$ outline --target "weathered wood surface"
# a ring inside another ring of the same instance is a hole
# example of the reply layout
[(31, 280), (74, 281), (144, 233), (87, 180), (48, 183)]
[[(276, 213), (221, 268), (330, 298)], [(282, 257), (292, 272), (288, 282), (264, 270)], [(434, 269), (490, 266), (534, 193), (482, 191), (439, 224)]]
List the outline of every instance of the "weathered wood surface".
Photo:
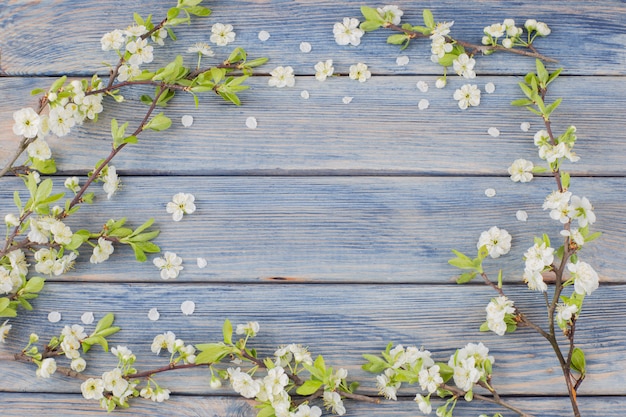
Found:
[[(115, 413), (123, 416), (130, 415), (138, 417), (152, 417), (156, 415), (184, 417), (246, 417), (254, 414), (253, 403), (229, 397), (209, 396), (187, 396), (185, 397), (174, 397), (157, 407), (153, 404), (142, 402), (127, 410), (116, 411)], [(21, 417), (35, 414), (42, 417), (71, 416), (102, 416), (102, 412), (94, 411), (92, 403), (76, 395), (45, 394), (34, 396), (26, 394), (0, 394), (0, 400), (6, 409), (5, 417)], [(416, 417), (416, 404), (408, 399), (402, 398), (395, 402), (388, 401), (374, 406), (356, 404), (346, 411), (345, 417), (383, 416), (390, 417)], [(568, 407), (567, 399), (545, 397), (540, 399), (524, 398), (514, 398), (509, 400), (513, 405), (533, 412), (540, 417), (561, 417), (562, 411)], [(616, 414), (616, 410), (623, 410), (626, 406), (626, 402), (620, 397), (596, 397), (584, 399), (581, 410), (586, 417), (603, 417)], [(458, 417), (474, 417), (482, 413), (493, 413), (504, 410), (474, 402), (456, 408), (454, 415)]]
[[(505, 171), (514, 158), (538, 159), (531, 138), (540, 125), (529, 113), (509, 106), (522, 75), (534, 68), (532, 59), (501, 54), (477, 60), (478, 86), (494, 81), (497, 92), (483, 95), (480, 107), (460, 112), (451, 94), (463, 81), (452, 75), (445, 90), (433, 88), (440, 69), (430, 62), (428, 42), (414, 42), (404, 53), (384, 42), (387, 33), (367, 34), (360, 47), (339, 47), (332, 38), (332, 25), (346, 16), (359, 17), (362, 1), (302, 0), (212, 1), (213, 16), (178, 28), (179, 42), (163, 50), (155, 65), (166, 62), (195, 42), (208, 40), (211, 23), (233, 23), (238, 36), (234, 46), (244, 46), (252, 56), (268, 56), (271, 62), (260, 68), (262, 75), (278, 65), (292, 65), (298, 74), (295, 89), (267, 88), (267, 75), (254, 76), (239, 108), (205, 96), (196, 110), (190, 97), (177, 96), (166, 110), (175, 125), (165, 133), (141, 135), (139, 144), (126, 149), (115, 160), (125, 187), (111, 199), (80, 210), (71, 227), (97, 226), (109, 218), (127, 216), (134, 225), (152, 216), (162, 233), (156, 242), (184, 257), (185, 269), (175, 281), (162, 281), (152, 263), (137, 264), (129, 251), (117, 249), (109, 263), (91, 266), (85, 251), (70, 275), (51, 278), (34, 311), (16, 318), (8, 343), (0, 346), (0, 399), (1, 415), (103, 415), (95, 402), (81, 398), (77, 381), (58, 376), (50, 380), (35, 379), (33, 367), (5, 360), (8, 354), (21, 348), (32, 330), (49, 337), (64, 324), (78, 323), (82, 312), (93, 311), (97, 318), (111, 310), (124, 330), (111, 338), (111, 344), (128, 344), (139, 356), (139, 368), (157, 367), (168, 359), (150, 354), (149, 345), (155, 334), (171, 330), (190, 344), (218, 340), (222, 319), (261, 321), (258, 349), (267, 356), (281, 343), (303, 342), (333, 365), (346, 367), (365, 393), (375, 394), (374, 379), (360, 370), (362, 353), (378, 353), (389, 341), (426, 347), (442, 359), (468, 342), (484, 341), (496, 357), (494, 383), (515, 404), (539, 417), (571, 416), (560, 370), (546, 342), (527, 330), (503, 337), (475, 330), (484, 319), (484, 307), (494, 292), (481, 285), (458, 286), (452, 282), (456, 271), (447, 264), (451, 247), (472, 253), (479, 234), (494, 224), (509, 230), (514, 238), (512, 254), (489, 265), (503, 268), (512, 299), (540, 323), (542, 299), (521, 285), (522, 254), (537, 233), (548, 232), (558, 240), (558, 227), (539, 206), (554, 184), (546, 177), (529, 184), (512, 184)], [(553, 118), (557, 131), (573, 123), (578, 127), (580, 163), (566, 166), (574, 175), (572, 192), (589, 197), (595, 206), (602, 238), (580, 254), (598, 270), (603, 286), (587, 300), (576, 339), (588, 356), (589, 374), (581, 390), (580, 402), (584, 417), (622, 416), (626, 405), (626, 328), (621, 307), (626, 299), (625, 261), (620, 254), (625, 246), (626, 144), (625, 136), (626, 6), (623, 1), (445, 1), (420, 3), (398, 0), (408, 22), (419, 24), (422, 7), (431, 8), (437, 20), (456, 20), (452, 33), (465, 40), (480, 41), (483, 26), (511, 17), (521, 22), (530, 17), (548, 22), (554, 33), (537, 43), (539, 51), (560, 60), (566, 75), (553, 85), (551, 96), (566, 99)], [(100, 51), (101, 34), (130, 23), (130, 10), (162, 16), (171, 1), (75, 1), (12, 1), (0, 7), (0, 160), (6, 160), (20, 139), (11, 134), (12, 112), (24, 106), (37, 106), (29, 90), (50, 85), (53, 76), (107, 75), (102, 62), (116, 57)], [(137, 401), (121, 415), (254, 416), (252, 403), (234, 396), (229, 389), (209, 390), (207, 373), (200, 369), (163, 374), (159, 380), (174, 393), (166, 404)], [(136, 99), (144, 90), (137, 88), (126, 91), (128, 103), (105, 110), (100, 124), (86, 124), (64, 139), (49, 139), (59, 163), (58, 188), (66, 175), (83, 175), (110, 150), (109, 119), (137, 121), (145, 109)], [(403, 390), (402, 401), (375, 406), (350, 402), (347, 416), (414, 416), (418, 411), (411, 390)], [(352, 63), (366, 62), (375, 76), (363, 85), (342, 76), (320, 83), (313, 78), (315, 62), (333, 58), (337, 73), (345, 74)], [(178, 191), (194, 192), (199, 211), (174, 224), (164, 206)], [(12, 194), (21, 180), (3, 177), (0, 181), (0, 215), (12, 211)], [(501, 411), (475, 402), (456, 407), (456, 417)], [(115, 365), (114, 357), (92, 354), (89, 371), (96, 375)], [(179, 312), (184, 300), (196, 301), (196, 313), (188, 317)], [(50, 324), (45, 317), (50, 310), (62, 312), (62, 323)], [(185, 130), (179, 121), (182, 114), (194, 115), (194, 126)], [(156, 306), (162, 314), (158, 322), (149, 322), (146, 312)], [(407, 54), (412, 61), (405, 67), (396, 66), (395, 57)], [(414, 85), (421, 79), (430, 83), (430, 91), (422, 94)], [(257, 117), (258, 129), (245, 129), (246, 117)], [(528, 223), (515, 220), (517, 209), (528, 211)], [(194, 262), (199, 255), (208, 259), (208, 267), (200, 270)], [(267, 43), (256, 38), (260, 29), (272, 33)], [(299, 52), (301, 41), (312, 43), (311, 54)], [(429, 98), (430, 109), (418, 111), (417, 101)], [(491, 126), (501, 129), (498, 139), (486, 134)], [(524, 134), (519, 125), (530, 120), (532, 130)], [(494, 199), (484, 196), (486, 187), (498, 191)], [(220, 58), (231, 48), (215, 48)], [(302, 89), (310, 92), (310, 100), (300, 98)], [(349, 105), (341, 103), (344, 96), (354, 97)]]
[[(378, 8), (382, 3), (357, 0), (250, 0), (245, 1), (209, 3), (214, 12), (208, 22), (231, 23), (238, 34), (234, 46), (244, 46), (252, 52), (293, 67), (300, 74), (310, 74), (315, 63), (322, 59), (334, 58), (337, 66), (345, 68), (356, 62), (366, 62), (376, 73), (407, 74), (440, 74), (440, 69), (430, 62), (430, 49), (427, 41), (416, 42), (404, 52), (384, 44), (389, 33), (383, 31), (367, 35), (360, 46), (351, 48), (336, 46), (332, 33), (333, 24), (345, 17), (361, 18), (360, 6), (366, 4)], [(626, 51), (623, 46), (626, 41), (623, 29), (626, 24), (626, 14), (623, 0), (607, 0), (594, 2), (549, 0), (540, 2), (484, 1), (477, 0), (460, 2), (453, 0), (416, 3), (410, 0), (400, 0), (392, 2), (405, 11), (404, 21), (417, 25), (422, 24), (421, 9), (430, 7), (437, 21), (455, 21), (452, 34), (460, 39), (479, 43), (485, 26), (513, 17), (518, 23), (530, 18), (548, 22), (553, 31), (549, 38), (536, 42), (540, 52), (557, 58), (570, 74), (623, 75), (626, 69)], [(172, 4), (169, 0), (156, 2), (113, 0), (96, 3), (89, 0), (67, 2), (55, 1), (14, 1), (0, 9), (0, 45), (3, 51), (0, 72), (10, 75), (46, 75), (70, 72), (88, 74), (98, 71), (104, 74), (108, 70), (101, 63), (108, 58), (100, 51), (100, 36), (114, 28), (125, 28), (129, 21), (129, 11), (140, 10), (144, 16), (151, 12), (157, 22)], [(524, 73), (533, 68), (532, 60), (496, 56), (480, 61), (478, 68), (481, 73), (501, 74)], [(196, 20), (189, 28), (179, 27), (177, 33), (184, 33), (180, 41), (185, 47), (199, 41), (208, 42), (210, 27), (206, 20)], [(398, 67), (394, 61), (397, 55), (409, 54), (412, 59), (407, 67)], [(299, 46), (302, 41), (310, 42), (313, 49), (309, 54), (300, 53)], [(272, 37), (263, 43), (257, 37), (260, 30), (268, 30)], [(164, 63), (179, 52), (171, 48), (161, 55)], [(108, 57), (115, 59), (115, 53), (109, 53)]]
[[(446, 361), (455, 350), (470, 342), (484, 342), (496, 358), (494, 384), (502, 394), (555, 395), (564, 393), (561, 371), (545, 340), (527, 328), (502, 338), (492, 333), (481, 333), (476, 330), (485, 319), (484, 307), (495, 293), (485, 286), (462, 287), (445, 285), (368, 285), (340, 284), (325, 286), (302, 284), (245, 285), (241, 284), (142, 284), (126, 283), (84, 284), (50, 283), (45, 294), (34, 301), (36, 309), (23, 317), (7, 347), (15, 352), (32, 331), (36, 331), (43, 337), (51, 337), (66, 325), (80, 323), (80, 315), (93, 310), (98, 319), (108, 311), (116, 314), (116, 323), (124, 330), (110, 338), (111, 345), (126, 344), (139, 356), (136, 365), (140, 370), (154, 369), (167, 364), (167, 358), (150, 353), (150, 344), (156, 334), (172, 331), (187, 343), (208, 343), (220, 340), (222, 320), (228, 318), (235, 324), (257, 319), (261, 324), (261, 332), (251, 343), (263, 357), (270, 356), (281, 344), (298, 343), (309, 347), (314, 354), (322, 354), (329, 365), (345, 367), (352, 378), (362, 383), (360, 390), (374, 395), (375, 379), (360, 369), (363, 353), (378, 354), (391, 341), (405, 345), (421, 346), (432, 351), (434, 357)], [(623, 301), (624, 285), (602, 287), (583, 312), (577, 332), (578, 341), (588, 352), (589, 374), (580, 395), (623, 395), (626, 379), (623, 368), (626, 357), (622, 342), (626, 339), (626, 326), (621, 319), (622, 311), (610, 308)], [(79, 387), (75, 381), (59, 384), (57, 378), (34, 380), (30, 366), (10, 362), (3, 366), (6, 377), (0, 380), (0, 391), (75, 393)], [(212, 392), (208, 385), (210, 375), (205, 368), (156, 375), (156, 380), (176, 393), (208, 394)], [(539, 324), (545, 323), (541, 295), (529, 292), (520, 285), (507, 290), (517, 305)], [(95, 346), (94, 353), (87, 353), (86, 358), (95, 358), (86, 374), (99, 375), (118, 363), (113, 355), (102, 355)], [(196, 307), (194, 315), (184, 316), (179, 308), (185, 300), (195, 301)], [(49, 311), (60, 311), (63, 320), (57, 324), (46, 323)], [(147, 318), (148, 311), (154, 306), (161, 312), (160, 321), (152, 322)], [(448, 304), (441, 301), (462, 299), (463, 303)]]
[[(449, 77), (449, 87), (441, 90), (434, 88), (436, 76), (408, 76), (374, 77), (364, 84), (343, 77), (320, 82), (311, 77), (299, 77), (293, 89), (268, 89), (266, 77), (250, 80), (251, 90), (242, 94), (243, 106), (239, 108), (226, 103), (214, 95), (200, 96), (201, 106), (196, 109), (190, 96), (181, 95), (173, 100), (166, 113), (175, 121), (171, 130), (161, 133), (148, 132), (140, 137), (140, 142), (121, 153), (114, 164), (118, 169), (141, 174), (214, 175), (237, 174), (325, 174), (507, 175), (506, 170), (516, 156), (537, 160), (533, 136), (541, 127), (538, 119), (524, 109), (510, 107), (510, 100), (522, 97), (518, 85), (520, 77), (479, 77), (475, 82), (482, 88), (489, 80), (497, 86), (494, 94), (482, 94), (481, 106), (462, 112), (452, 97), (454, 90), (464, 83), (459, 77)], [(626, 171), (623, 156), (626, 152), (623, 130), (624, 114), (617, 109), (626, 108), (626, 95), (622, 77), (573, 77), (554, 85), (550, 98), (565, 97), (563, 103), (553, 116), (555, 131), (561, 132), (570, 125), (578, 126), (576, 152), (583, 158), (575, 164), (566, 164), (564, 168), (581, 175), (624, 175)], [(146, 106), (138, 102), (138, 96), (153, 92), (152, 87), (132, 90), (125, 94), (130, 103), (113, 105), (101, 115), (102, 122), (75, 129), (70, 136), (49, 141), (58, 154), (59, 169), (63, 172), (82, 173), (92, 169), (97, 160), (110, 151), (110, 117), (135, 125), (139, 121), (127, 118), (145, 111)], [(27, 105), (36, 107), (36, 99), (28, 96), (32, 88), (47, 88), (52, 80), (44, 78), (0, 78), (4, 110), (0, 115), (0, 131), (11, 131), (13, 111)], [(0, 142), (0, 160), (7, 160), (20, 139), (9, 134), (7, 139)], [(186, 114), (194, 116), (192, 128), (184, 128), (179, 119)], [(428, 81), (431, 89), (423, 94), (415, 87), (418, 80)], [(258, 120), (258, 129), (246, 129), (245, 122), (250, 115)], [(430, 100), (430, 107), (422, 112), (416, 105), (422, 97)], [(489, 127), (497, 127), (501, 133), (496, 139), (487, 134)], [(530, 121), (532, 130), (523, 133), (519, 124)], [(302, 90), (310, 91), (309, 101), (299, 97)], [(341, 101), (344, 96), (354, 97), (347, 106)]]
[[(110, 201), (97, 186), (98, 204), (86, 206), (68, 224), (75, 230), (88, 224), (95, 231), (110, 218), (129, 217), (130, 226), (136, 227), (148, 218), (154, 218), (161, 235), (155, 240), (163, 249), (175, 252), (184, 259), (184, 268), (176, 282), (258, 282), (284, 279), (305, 282), (451, 283), (458, 270), (448, 265), (453, 248), (476, 255), (476, 243), (481, 232), (495, 225), (509, 231), (513, 237), (512, 253), (508, 256), (487, 262), (494, 277), (502, 266), (507, 282), (520, 282), (524, 266), (522, 255), (533, 243), (533, 237), (545, 232), (558, 242), (560, 226), (540, 208), (544, 198), (555, 187), (551, 178), (542, 178), (528, 184), (513, 183), (509, 178), (493, 177), (236, 177), (132, 177), (122, 177), (123, 187)], [(583, 249), (580, 258), (594, 261), (603, 282), (625, 283), (626, 259), (614, 256), (617, 248), (626, 246), (626, 221), (620, 209), (626, 190), (624, 178), (576, 178), (573, 193), (589, 196), (597, 207), (598, 221), (593, 228), (604, 233), (603, 238)], [(124, 247), (113, 253), (112, 262), (87, 266), (90, 253), (84, 250), (79, 259), (79, 268), (63, 276), (61, 280), (154, 282), (159, 279), (158, 271), (151, 262), (136, 264), (131, 249)], [(193, 192), (196, 198), (196, 212), (175, 223), (164, 208), (175, 192)], [(14, 211), (12, 192), (21, 186), (21, 179), (0, 179), (0, 213)], [(517, 221), (516, 210), (527, 210), (528, 222)], [(196, 257), (205, 257), (209, 265), (203, 270), (196, 266)], [(494, 188), (497, 193), (493, 199), (485, 196), (486, 188)], [(57, 181), (56, 191), (63, 192), (62, 178)], [(133, 276), (125, 276), (129, 266)], [(129, 207), (138, 214), (128, 214)]]

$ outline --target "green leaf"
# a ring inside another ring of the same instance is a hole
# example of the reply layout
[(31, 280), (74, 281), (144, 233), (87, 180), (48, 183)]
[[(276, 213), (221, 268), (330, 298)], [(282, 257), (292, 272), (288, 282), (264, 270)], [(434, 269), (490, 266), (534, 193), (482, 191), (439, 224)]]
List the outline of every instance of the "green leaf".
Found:
[(162, 131), (167, 129), (171, 126), (172, 122), (169, 118), (162, 113), (155, 116), (145, 125), (143, 129), (150, 129), (156, 131)]
[(532, 103), (534, 102), (528, 99), (516, 99), (518, 100), (513, 100), (511, 103), (512, 106), (526, 106), (534, 104)]
[(461, 269), (474, 269), (474, 265), (473, 260), (464, 254), (460, 252), (453, 249), (452, 251), (456, 256), (456, 258), (452, 258), (447, 262), (451, 265)]
[(49, 91), (51, 92), (55, 92), (61, 88), (63, 86), (67, 79), (67, 76), (62, 76), (62, 77), (55, 81), (51, 86)]
[(312, 394), (319, 390), (322, 386), (323, 385), (323, 381), (319, 380), (307, 380), (299, 387), (298, 387), (296, 391), (298, 395), (307, 396)]
[(390, 35), (387, 39), (387, 43), (390, 44), (394, 44), (399, 45), (407, 41), (408, 39), (407, 35), (403, 34), (393, 34), (395, 35)]
[(52, 174), (57, 171), (56, 164), (54, 159), (41, 160), (36, 158), (32, 158), (32, 162), (31, 167), (36, 170), (43, 174)]
[(135, 12), (133, 15), (134, 21), (135, 21), (137, 25), (142, 26), (146, 25), (143, 19), (139, 14)]
[(363, 358), (367, 360), (368, 362), (362, 365), (362, 369), (368, 372), (373, 373), (377, 373), (377, 374), (382, 372), (389, 367), (389, 364), (383, 359), (378, 356), (369, 354), (362, 354)]
[(556, 70), (551, 74), (550, 75), (547, 82), (546, 81), (546, 86), (552, 82), (553, 80), (557, 78), (562, 71), (564, 69), (560, 68)]
[(460, 275), (456, 280), (457, 284), (463, 284), (469, 282), (475, 278), (478, 272), (474, 271), (470, 271), (472, 272), (467, 272)]
[(541, 61), (542, 60), (536, 59), (536, 63), (537, 75), (539, 80), (541, 84), (545, 86), (547, 84), (549, 77), (549, 75), (545, 67)]
[(439, 64), (445, 67), (452, 66), (454, 61), (458, 58), (458, 55), (453, 53), (445, 53), (443, 57), (438, 60)]
[(108, 350), (108, 343), (104, 337), (100, 336), (91, 336), (81, 341), (85, 345), (89, 345), (90, 347), (95, 344), (101, 345), (103, 349), (106, 353)]
[(254, 68), (260, 66), (264, 64), (268, 61), (268, 58), (256, 58), (256, 59), (249, 61), (246, 62), (246, 66), (250, 68)]
[(600, 232), (595, 232), (585, 237), (585, 241), (586, 243), (595, 240), (601, 236), (603, 234)]
[(379, 23), (374, 22), (370, 21), (365, 21), (360, 24), (359, 28), (365, 32), (370, 32), (379, 29), (382, 25)]
[(41, 94), (45, 92), (45, 90), (40, 88), (36, 88), (36, 89), (31, 90), (31, 95), (37, 95)]
[(151, 240), (155, 238), (159, 235), (160, 231), (156, 230), (157, 231), (146, 232), (148, 233), (142, 233), (138, 235), (132, 236), (129, 240), (133, 242), (146, 242)]
[(221, 343), (211, 343), (209, 344), (200, 344), (195, 346), (197, 350), (201, 351), (196, 357), (196, 364), (211, 364), (218, 363), (222, 359), (232, 352), (232, 348)]
[(32, 311), (33, 309), (32, 305), (28, 302), (26, 298), (22, 297), (18, 297), (18, 301), (23, 308), (27, 310)]
[(487, 332), (490, 331), (489, 327), (487, 322), (483, 322), (485, 323), (482, 323), (479, 329), (479, 331), (483, 332)]
[(549, 119), (550, 116), (553, 111), (561, 104), (562, 100), (562, 98), (559, 98), (546, 107), (545, 113), (546, 119)]
[(232, 337), (233, 329), (230, 320), (226, 319), (224, 322), (222, 331), (223, 333), (223, 337), (224, 343), (228, 345), (232, 344)]
[(37, 189), (34, 198), (34, 202), (38, 203), (49, 197), (52, 191), (53, 185), (52, 180), (48, 178), (40, 183)]
[(434, 18), (432, 12), (428, 9), (424, 9), (423, 12), (423, 17), (424, 25), (431, 30), (435, 28), (435, 23)]
[(116, 333), (120, 331), (122, 329), (121, 328), (116, 326), (112, 326), (112, 327), (107, 328), (100, 331), (96, 333), (97, 336), (106, 337), (107, 337)]
[(169, 9), (167, 13), (167, 19), (170, 20), (174, 19), (179, 15), (180, 11), (180, 9), (176, 7), (173, 7)]
[(566, 172), (562, 171), (560, 176), (561, 178), (561, 183), (563, 188), (566, 189), (568, 189), (570, 184), (570, 174)]
[(0, 311), (4, 310), (5, 309), (10, 305), (10, 301), (9, 298), (5, 297), (1, 298), (0, 299)]
[(205, 7), (199, 6), (194, 6), (184, 9), (187, 11), (191, 14), (196, 16), (203, 17), (209, 16), (211, 14), (211, 10)]
[(263, 404), (256, 407), (260, 408), (260, 409), (256, 415), (256, 417), (275, 417), (275, 410), (271, 404)]
[(20, 213), (22, 212), (22, 203), (21, 199), (17, 190), (15, 190), (14, 193), (14, 202), (17, 208)]
[(377, 9), (370, 7), (365, 6), (361, 6), (361, 12), (364, 17), (365, 17), (366, 21), (382, 24), (385, 21), (382, 16), (378, 13)]
[(108, 313), (103, 317), (99, 320), (93, 333), (97, 333), (105, 329), (110, 328), (114, 321), (114, 314), (112, 313)]
[(571, 368), (576, 371), (584, 375), (586, 372), (586, 362), (585, 355), (582, 349), (575, 347), (572, 352), (571, 363)]
[(43, 288), (44, 287), (45, 279), (41, 277), (36, 276), (29, 279), (26, 284), (21, 290), (25, 293), (36, 293), (40, 292)]

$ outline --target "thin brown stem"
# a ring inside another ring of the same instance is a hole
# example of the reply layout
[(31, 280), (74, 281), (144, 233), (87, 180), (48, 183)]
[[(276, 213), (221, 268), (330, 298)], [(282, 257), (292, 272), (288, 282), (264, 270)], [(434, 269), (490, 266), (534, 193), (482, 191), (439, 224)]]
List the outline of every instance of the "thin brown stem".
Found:
[[(473, 393), (473, 398), (501, 406), (518, 414), (522, 417), (534, 417), (533, 415), (526, 412), (501, 399), (501, 397), (495, 395), (495, 390), (490, 390), (494, 396), (494, 397), (485, 396), (480, 394)], [(440, 387), (451, 392), (458, 397), (462, 397), (467, 393), (457, 387), (445, 384), (442, 384)]]
[(193, 363), (181, 364), (170, 363), (162, 367), (150, 370), (127, 375), (124, 377), (127, 379), (146, 378), (150, 377), (155, 374), (170, 371), (192, 368), (197, 367), (208, 366), (204, 364), (197, 364)]

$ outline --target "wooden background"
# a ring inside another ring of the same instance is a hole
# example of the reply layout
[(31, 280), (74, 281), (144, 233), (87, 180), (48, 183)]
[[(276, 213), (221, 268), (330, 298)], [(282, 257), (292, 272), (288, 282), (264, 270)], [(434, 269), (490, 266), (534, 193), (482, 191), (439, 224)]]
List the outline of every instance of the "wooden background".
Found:
[[(98, 204), (82, 208), (69, 225), (97, 227), (108, 219), (127, 216), (134, 227), (152, 216), (161, 232), (157, 244), (183, 257), (185, 269), (175, 281), (162, 281), (153, 263), (137, 264), (129, 250), (117, 249), (108, 263), (90, 266), (85, 250), (73, 272), (52, 278), (31, 312), (20, 314), (0, 355), (20, 350), (33, 330), (45, 338), (57, 333), (63, 325), (79, 323), (82, 312), (93, 311), (97, 318), (112, 311), (123, 330), (111, 338), (111, 345), (126, 344), (137, 354), (140, 370), (164, 365), (167, 359), (150, 354), (149, 346), (154, 335), (170, 330), (190, 344), (218, 340), (223, 320), (261, 322), (261, 332), (255, 342), (262, 355), (270, 355), (277, 345), (294, 342), (306, 345), (331, 365), (348, 367), (350, 378), (362, 383), (362, 393), (375, 394), (374, 377), (360, 370), (362, 353), (379, 353), (389, 341), (426, 347), (442, 360), (467, 343), (483, 341), (496, 357), (494, 385), (513, 403), (538, 416), (571, 416), (562, 375), (546, 341), (526, 329), (504, 337), (477, 332), (492, 292), (483, 285), (454, 285), (455, 270), (446, 263), (452, 248), (471, 253), (481, 232), (496, 224), (513, 234), (512, 254), (488, 265), (493, 275), (502, 266), (510, 296), (537, 321), (543, 320), (542, 298), (521, 284), (522, 255), (534, 236), (547, 231), (556, 240), (559, 228), (539, 206), (555, 184), (548, 178), (538, 178), (528, 185), (511, 183), (505, 169), (519, 157), (538, 161), (532, 139), (540, 121), (508, 102), (519, 96), (517, 84), (534, 66), (534, 60), (502, 53), (478, 59), (476, 85), (496, 84), (495, 94), (483, 94), (480, 107), (460, 111), (451, 95), (465, 81), (452, 75), (445, 90), (433, 88), (441, 69), (430, 62), (428, 42), (414, 42), (405, 52), (385, 43), (386, 32), (367, 33), (360, 47), (340, 47), (333, 41), (332, 24), (347, 16), (358, 17), (362, 1), (306, 0), (211, 1), (212, 15), (177, 29), (178, 41), (158, 50), (154, 65), (164, 64), (195, 42), (208, 41), (212, 23), (232, 23), (238, 36), (233, 46), (243, 46), (252, 57), (269, 56), (238, 108), (206, 95), (196, 110), (190, 97), (177, 96), (165, 112), (175, 122), (169, 131), (141, 135), (139, 144), (125, 149), (114, 161), (124, 186), (110, 201), (98, 190)], [(625, 260), (620, 253), (626, 245), (626, 139), (624, 132), (626, 97), (626, 4), (619, 0), (518, 2), (469, 0), (413, 2), (398, 0), (407, 21), (418, 25), (423, 8), (430, 8), (438, 21), (455, 20), (454, 37), (479, 42), (483, 27), (507, 18), (545, 20), (554, 33), (536, 43), (541, 52), (558, 59), (565, 72), (549, 93), (565, 100), (553, 117), (557, 132), (574, 123), (578, 129), (580, 163), (564, 167), (573, 173), (572, 191), (593, 201), (603, 237), (580, 253), (600, 274), (602, 287), (587, 299), (577, 332), (578, 345), (586, 351), (589, 373), (578, 395), (584, 416), (622, 416), (626, 405), (626, 330), (623, 308), (626, 299)], [(29, 90), (48, 87), (56, 76), (107, 75), (103, 61), (114, 61), (116, 55), (100, 51), (101, 34), (130, 24), (132, 11), (162, 17), (172, 1), (14, 1), (0, 5), (0, 161), (6, 161), (20, 139), (11, 133), (13, 111), (37, 104)], [(33, 367), (4, 360), (0, 364), (0, 409), (3, 416), (46, 415), (102, 415), (96, 402), (83, 400), (77, 381), (56, 376), (48, 380), (36, 379)], [(123, 415), (254, 416), (253, 404), (236, 397), (229, 389), (210, 390), (208, 373), (200, 369), (159, 375), (158, 382), (173, 391), (165, 405), (137, 399)], [(137, 98), (150, 90), (136, 88), (125, 92), (126, 105), (109, 104), (98, 124), (87, 123), (67, 137), (49, 140), (60, 169), (55, 181), (59, 191), (66, 175), (83, 175), (110, 150), (109, 119), (138, 123), (145, 108)], [(347, 401), (348, 416), (416, 416), (413, 390), (403, 390), (400, 401), (375, 406)], [(198, 211), (175, 224), (164, 207), (177, 191), (195, 194)], [(296, 87), (280, 89), (267, 87), (267, 73), (277, 65), (291, 65), (297, 73)], [(0, 215), (13, 211), (11, 196), (22, 180), (3, 177), (0, 181)], [(344, 74), (321, 83), (314, 79), (314, 63), (333, 58), (336, 73)], [(356, 61), (368, 64), (374, 76), (363, 85), (344, 76)], [(470, 416), (503, 410), (476, 402), (459, 404), (455, 416)], [(87, 373), (97, 375), (116, 364), (112, 354), (90, 362)], [(196, 302), (196, 313), (188, 317), (180, 313), (180, 304), (187, 299)], [(60, 311), (63, 320), (53, 325), (46, 320), (49, 311)], [(159, 322), (148, 321), (147, 312), (154, 306), (162, 313)], [(257, 130), (246, 129), (245, 120), (251, 115), (259, 121)], [(179, 118), (193, 114), (194, 126), (184, 129)], [(411, 63), (400, 68), (395, 61), (399, 55), (408, 55)], [(420, 111), (416, 105), (422, 97), (431, 101), (428, 110)], [(426, 94), (414, 86), (421, 79), (431, 84)], [(528, 211), (528, 222), (515, 220), (519, 208)], [(488, 127), (497, 127), (502, 133), (497, 139), (487, 134)], [(313, 46), (308, 55), (298, 49), (304, 40)], [(261, 29), (272, 35), (265, 43), (256, 38)], [(208, 259), (206, 269), (196, 267), (196, 256)], [(232, 48), (215, 47), (219, 60)], [(531, 121), (531, 131), (524, 133), (518, 126)], [(494, 198), (485, 197), (487, 187), (498, 191)], [(309, 90), (310, 100), (300, 98), (301, 90)], [(343, 96), (353, 97), (351, 104), (342, 104)]]

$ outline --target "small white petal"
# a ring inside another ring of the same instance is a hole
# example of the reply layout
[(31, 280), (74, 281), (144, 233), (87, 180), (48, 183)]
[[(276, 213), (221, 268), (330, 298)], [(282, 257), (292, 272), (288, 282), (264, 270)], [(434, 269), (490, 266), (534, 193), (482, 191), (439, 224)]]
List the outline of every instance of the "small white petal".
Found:
[(309, 99), (309, 95), (310, 96), (308, 91), (306, 90), (302, 90), (300, 94), (301, 98), (305, 99)]
[(518, 210), (516, 213), (516, 216), (517, 220), (521, 221), (526, 222), (528, 218), (528, 215), (526, 211), (522, 210)]
[(181, 310), (184, 315), (190, 315), (194, 313), (195, 309), (195, 303), (192, 301), (186, 300), (188, 301), (184, 301), (181, 305)]
[(418, 107), (420, 110), (424, 110), (428, 108), (429, 106), (429, 101), (426, 99), (421, 99), (418, 104)]
[(248, 117), (246, 120), (246, 126), (251, 129), (256, 129), (257, 127), (257, 121), (255, 117)]
[(181, 122), (184, 127), (190, 127), (193, 123), (193, 117), (190, 115), (185, 115), (181, 117)]
[(342, 100), (344, 104), (348, 104), (352, 101), (353, 97), (345, 96)]
[(490, 82), (485, 85), (485, 91), (489, 94), (495, 92), (495, 87), (494, 83)]
[(61, 314), (57, 311), (53, 311), (48, 314), (48, 318), (49, 322), (54, 323), (56, 323), (60, 321), (61, 319)]
[(488, 197), (494, 197), (496, 194), (496, 190), (492, 188), (489, 188), (485, 190), (485, 195)]
[(270, 37), (270, 33), (264, 30), (263, 30), (259, 32), (258, 36), (259, 40), (260, 40), (263, 42), (267, 41)]
[(490, 127), (488, 130), (488, 134), (493, 137), (497, 137), (500, 136), (500, 130), (495, 127)]
[(94, 321), (94, 317), (93, 312), (86, 312), (81, 315), (81, 319), (82, 323), (88, 325), (93, 323)]
[(409, 62), (409, 57), (405, 55), (397, 57), (396, 62), (397, 65), (400, 66), (406, 66)]
[(197, 260), (197, 266), (202, 269), (206, 267), (208, 263), (206, 259), (201, 257), (198, 257)]
[(422, 92), (427, 92), (429, 88), (429, 85), (424, 81), (420, 81), (416, 83), (416, 87)]
[(522, 122), (520, 125), (520, 129), (524, 132), (528, 132), (531, 126), (529, 122)]
[(309, 53), (312, 49), (312, 47), (310, 43), (308, 42), (301, 42), (300, 45), (300, 51), (304, 53)]
[(157, 309), (158, 308), (151, 308), (148, 313), (148, 317), (150, 319), (148, 320), (155, 321), (159, 320), (160, 316), (160, 314)]

